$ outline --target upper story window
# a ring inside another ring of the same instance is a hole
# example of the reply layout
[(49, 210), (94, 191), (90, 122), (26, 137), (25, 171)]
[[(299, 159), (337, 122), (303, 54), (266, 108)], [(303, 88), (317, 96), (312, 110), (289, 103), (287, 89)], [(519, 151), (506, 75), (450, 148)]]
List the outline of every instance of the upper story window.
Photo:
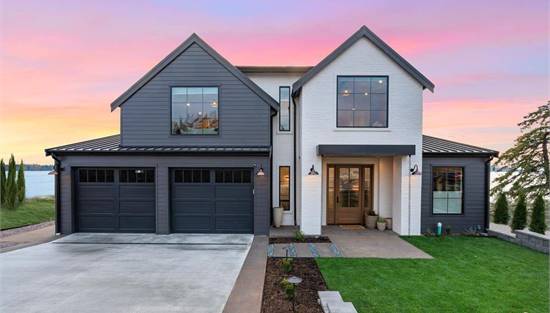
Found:
[(462, 214), (463, 202), (463, 168), (459, 167), (432, 167), (432, 174), (433, 214)]
[(171, 107), (171, 133), (174, 135), (213, 135), (218, 134), (219, 130), (218, 109), (219, 103), (218, 94), (219, 92), (218, 87), (173, 87), (171, 90), (171, 96), (172, 100)]
[(366, 128), (384, 128), (388, 127), (388, 77), (384, 76), (338, 76), (337, 81), (337, 127)]
[(290, 95), (290, 87), (279, 87), (279, 102), (280, 106), (279, 117), (279, 131), (290, 131), (291, 117), (290, 119), (291, 114)]

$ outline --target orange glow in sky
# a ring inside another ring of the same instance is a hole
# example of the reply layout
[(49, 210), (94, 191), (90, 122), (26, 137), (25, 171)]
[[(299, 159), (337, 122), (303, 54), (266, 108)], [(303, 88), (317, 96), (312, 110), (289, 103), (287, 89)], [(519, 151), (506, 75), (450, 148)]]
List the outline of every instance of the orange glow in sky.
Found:
[(424, 92), (424, 133), (504, 151), (520, 132), (516, 125), (524, 115), (547, 101), (549, 85), (548, 76), (548, 2), (543, 0), (517, 1), (272, 1), (193, 1), (49, 1), (0, 1), (0, 157), (7, 159), (11, 153), (28, 163), (52, 164), (52, 160), (43, 156), (46, 148), (118, 133), (119, 111), (110, 112), (109, 104), (192, 33), (196, 32), (234, 65), (315, 65), (364, 23), (436, 84), (435, 93)]

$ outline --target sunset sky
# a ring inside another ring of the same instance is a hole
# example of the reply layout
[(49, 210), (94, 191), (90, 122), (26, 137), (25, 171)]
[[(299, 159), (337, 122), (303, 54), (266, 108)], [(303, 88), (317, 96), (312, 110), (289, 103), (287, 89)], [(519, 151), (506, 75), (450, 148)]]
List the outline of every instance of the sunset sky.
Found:
[(526, 114), (548, 100), (549, 13), (548, 0), (506, 1), (213, 1), (0, 1), (0, 157), (7, 158), (11, 152), (28, 163), (54, 163), (44, 155), (44, 148), (118, 133), (119, 111), (110, 112), (109, 104), (133, 83), (190, 35), (195, 32), (235, 65), (315, 65), (361, 26), (366, 25), (436, 84), (435, 93), (425, 91), (424, 120), (424, 133), (504, 151), (519, 133), (516, 123)]

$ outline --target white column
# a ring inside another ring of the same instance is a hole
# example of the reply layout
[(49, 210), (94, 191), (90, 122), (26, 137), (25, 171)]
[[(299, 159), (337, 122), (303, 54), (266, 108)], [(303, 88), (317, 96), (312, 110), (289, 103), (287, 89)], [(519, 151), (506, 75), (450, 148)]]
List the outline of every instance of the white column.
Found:
[[(323, 193), (322, 188), (322, 158), (316, 155), (314, 150), (303, 154), (301, 162), (301, 171), (297, 175), (301, 175), (301, 198), (300, 196), (301, 209), (300, 213), (301, 217), (300, 222), (301, 220), (300, 228), (303, 233), (307, 235), (321, 235), (322, 211), (322, 197)], [(310, 169), (313, 164), (319, 175), (308, 175)]]
[(394, 176), (393, 183), (393, 230), (400, 235), (420, 235), (421, 199), (421, 175), (410, 175), (409, 169), (416, 164), (420, 167), (418, 159), (413, 157), (409, 160), (409, 156), (395, 156), (393, 164), (393, 172)]

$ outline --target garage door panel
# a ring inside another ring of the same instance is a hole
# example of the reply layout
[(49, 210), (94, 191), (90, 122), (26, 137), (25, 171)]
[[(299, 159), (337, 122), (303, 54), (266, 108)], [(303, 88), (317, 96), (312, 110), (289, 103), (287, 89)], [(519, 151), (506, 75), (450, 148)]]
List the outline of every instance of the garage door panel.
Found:
[(108, 232), (115, 231), (117, 228), (117, 220), (116, 216), (112, 214), (106, 215), (80, 215), (78, 219), (79, 226), (79, 230), (83, 232), (103, 231)]
[(144, 216), (140, 216), (132, 215), (130, 216), (120, 215), (119, 220), (119, 226), (121, 231), (148, 232), (155, 229), (155, 215)]
[(156, 210), (155, 205), (155, 201), (147, 200), (121, 200), (119, 210), (120, 214), (150, 214), (154, 215)]
[(79, 200), (78, 203), (79, 213), (115, 213), (116, 209), (114, 204), (112, 200)]
[(85, 185), (81, 185), (78, 191), (78, 195), (79, 199), (95, 199), (93, 200), (102, 199), (114, 199), (116, 195), (113, 188), (114, 184), (103, 185), (99, 185), (93, 184), (94, 185), (87, 184)]
[(216, 186), (216, 199), (249, 199), (253, 188), (249, 185), (239, 185), (235, 184), (233, 185), (220, 185)]
[(229, 215), (233, 214), (246, 215), (250, 216), (252, 209), (252, 203), (248, 200), (216, 200), (216, 209), (217, 215)]
[(248, 216), (233, 216), (216, 216), (216, 232), (243, 232), (248, 233), (252, 228), (252, 219)]
[(135, 185), (137, 184), (130, 185), (120, 184), (120, 199), (155, 199), (155, 185)]
[(176, 184), (173, 188), (172, 196), (174, 200), (183, 199), (213, 199), (215, 195), (215, 187), (210, 185), (202, 184), (191, 185), (187, 184)]
[(173, 226), (174, 224), (173, 231), (176, 232), (211, 232), (213, 227), (212, 222), (212, 216), (207, 216), (185, 215), (178, 215), (173, 217)]
[(212, 215), (215, 211), (215, 206), (214, 202), (210, 201), (207, 202), (203, 201), (198, 201), (195, 200), (191, 201), (173, 201), (172, 210), (175, 215), (189, 214), (192, 215)]

